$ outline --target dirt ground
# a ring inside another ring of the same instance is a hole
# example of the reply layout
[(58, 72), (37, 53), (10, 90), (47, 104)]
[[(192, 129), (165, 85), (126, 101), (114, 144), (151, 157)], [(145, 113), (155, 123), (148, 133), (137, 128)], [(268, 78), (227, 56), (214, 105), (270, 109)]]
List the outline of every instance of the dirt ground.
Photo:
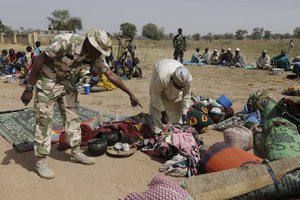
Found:
[[(56, 199), (87, 199), (91, 200), (108, 199), (117, 199), (125, 196), (131, 192), (141, 192), (145, 190), (149, 181), (156, 175), (161, 173), (157, 170), (163, 161), (159, 159), (150, 157), (140, 152), (136, 152), (133, 156), (126, 158), (113, 158), (106, 155), (96, 158), (96, 164), (91, 166), (85, 166), (69, 162), (69, 151), (65, 152), (61, 152), (56, 149), (56, 145), (52, 145), (52, 150), (48, 160), (50, 165), (56, 173), (56, 177), (51, 180), (44, 180), (34, 173), (34, 158), (33, 151), (24, 153), (19, 153), (4, 139), (0, 136), (0, 200), (16, 200), (20, 199), (24, 200), (28, 199), (33, 200), (41, 199), (45, 200)], [(266, 71), (238, 69), (234, 69), (219, 67), (203, 67), (187, 66), (193, 75), (193, 93), (213, 98), (217, 98), (223, 94), (229, 97), (233, 103), (233, 107), (235, 111), (240, 111), (251, 93), (259, 89), (271, 89), (276, 97), (281, 98), (281, 90), (291, 85), (299, 85), (300, 81), (292, 81), (285, 78), (288, 71), (282, 75), (271, 75)], [(80, 101), (81, 105), (104, 113), (116, 114), (120, 116), (128, 116), (136, 114), (140, 112), (148, 112), (149, 100), (149, 96), (148, 92), (152, 69), (154, 62), (147, 62), (144, 66), (145, 78), (140, 80), (133, 79), (124, 82), (135, 94), (142, 104), (144, 108), (131, 108), (128, 96), (119, 89), (110, 92), (94, 93), (90, 95), (80, 95)], [(0, 81), (1, 92), (0, 97), (0, 111), (10, 110), (24, 108), (20, 100), (20, 96), (24, 88), (16, 83), (5, 83), (2, 78)], [(210, 144), (224, 139), (221, 132), (210, 131), (201, 135), (205, 143)], [(31, 102), (28, 106), (33, 106)]]

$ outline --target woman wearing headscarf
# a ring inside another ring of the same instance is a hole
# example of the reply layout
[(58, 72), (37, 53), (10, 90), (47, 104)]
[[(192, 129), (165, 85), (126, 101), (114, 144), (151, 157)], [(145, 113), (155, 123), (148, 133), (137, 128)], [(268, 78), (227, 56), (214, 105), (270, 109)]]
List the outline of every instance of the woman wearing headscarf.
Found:
[(164, 124), (173, 123), (186, 123), (186, 116), (188, 109), (190, 105), (190, 98), (192, 81), (192, 77), (190, 73), (187, 68), (183, 66), (180, 62), (170, 59), (163, 59), (156, 64), (153, 72), (151, 81), (150, 86), (150, 108), (149, 106), (150, 114), (153, 118), (154, 132), (156, 134), (160, 133), (163, 130)]

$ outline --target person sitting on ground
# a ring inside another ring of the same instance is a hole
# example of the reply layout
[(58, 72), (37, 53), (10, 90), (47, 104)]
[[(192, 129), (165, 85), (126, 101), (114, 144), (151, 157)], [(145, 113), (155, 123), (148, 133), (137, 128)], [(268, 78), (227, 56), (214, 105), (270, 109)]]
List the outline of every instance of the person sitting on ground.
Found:
[(231, 66), (232, 64), (233, 59), (233, 55), (231, 51), (231, 48), (228, 48), (226, 52), (226, 53), (223, 54), (221, 60), (221, 64), (224, 66)]
[(225, 53), (225, 49), (226, 48), (222, 47), (219, 55), (219, 63), (222, 63), (223, 57)]
[(267, 54), (267, 50), (263, 50), (261, 56), (257, 59), (256, 64), (257, 69), (272, 69), (272, 66), (270, 64), (270, 56)]
[(143, 74), (139, 59), (137, 58), (139, 57), (135, 57), (133, 60), (133, 65), (129, 72), (129, 75), (130, 79), (133, 78), (142, 78), (143, 76)]
[(91, 88), (91, 92), (97, 92), (106, 91), (105, 87), (103, 87), (105, 86), (100, 84), (101, 80), (99, 73), (99, 72), (96, 67), (90, 67), (90, 78), (89, 83)]
[(42, 52), (43, 51), (41, 47), (39, 46), (41, 45), (40, 41), (36, 41), (35, 44), (35, 49), (34, 53), (38, 55), (40, 55)]
[(243, 56), (240, 52), (240, 49), (238, 48), (236, 48), (234, 57), (233, 58), (233, 66), (236, 67), (241, 67), (245, 66), (245, 64)]
[(219, 63), (219, 57), (218, 50), (216, 49), (214, 49), (212, 56), (211, 54), (211, 59), (210, 64), (213, 65), (218, 65)]
[(202, 59), (203, 61), (201, 54), (200, 55), (200, 50), (201, 49), (197, 48), (196, 49), (193, 53), (191, 59), (191, 63), (199, 63), (197, 64), (202, 63)]
[(27, 46), (26, 49), (26, 54), (25, 54), (27, 62), (29, 63), (33, 56), (34, 56), (34, 52), (32, 52), (32, 47), (31, 46)]
[(192, 77), (188, 69), (179, 62), (175, 60), (169, 59), (164, 59), (156, 63), (152, 74), (152, 78), (150, 84), (150, 107), (149, 105), (150, 114), (153, 118), (154, 132), (155, 134), (159, 134), (163, 129), (165, 124), (172, 123), (181, 123), (185, 124), (187, 119), (187, 112), (190, 105)]
[(300, 60), (299, 62), (291, 63), (293, 66), (292, 73), (294, 73), (294, 75), (290, 75), (290, 77), (288, 74), (288, 78), (292, 79), (296, 78), (300, 78)]
[(271, 60), (271, 65), (277, 68), (281, 68), (287, 71), (290, 70), (291, 70), (291, 68), (288, 55), (287, 56), (286, 51), (282, 50), (280, 54), (276, 56), (274, 56)]
[(10, 50), (9, 48), (8, 56), (8, 60), (9, 62), (7, 68), (7, 73), (10, 74), (14, 74), (16, 71), (15, 67), (13, 66), (15, 66), (16, 58), (15, 50), (11, 48)]
[(15, 67), (17, 71), (22, 72), (23, 75), (25, 73), (24, 70), (26, 68), (27, 64), (25, 53), (23, 52), (18, 51), (16, 54), (16, 61), (14, 67)]
[(135, 58), (135, 54), (136, 46), (133, 41), (133, 37), (132, 39), (131, 37), (128, 45), (127, 48), (129, 52), (130, 53), (132, 58), (134, 59)]
[(2, 52), (0, 59), (0, 75), (6, 75), (8, 74), (7, 69), (9, 62), (9, 60), (7, 56), (8, 53), (6, 49), (3, 49)]
[(205, 52), (204, 50), (202, 57), (203, 59), (203, 63), (208, 64), (210, 64), (210, 61), (211, 53), (210, 53), (208, 48), (205, 48)]

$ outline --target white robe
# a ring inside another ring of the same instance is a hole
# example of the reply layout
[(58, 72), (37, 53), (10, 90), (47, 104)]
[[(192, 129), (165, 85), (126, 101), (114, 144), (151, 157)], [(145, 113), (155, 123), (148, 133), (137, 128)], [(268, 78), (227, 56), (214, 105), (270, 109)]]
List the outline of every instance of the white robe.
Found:
[(174, 87), (173, 82), (171, 78), (177, 67), (182, 66), (181, 62), (171, 59), (165, 59), (158, 62), (155, 67), (153, 71), (150, 86), (150, 104), (149, 108), (150, 114), (153, 118), (154, 130), (155, 133), (160, 133), (165, 126), (161, 123), (161, 112), (165, 110), (169, 118), (169, 123), (180, 123), (181, 121), (182, 114), (186, 114), (190, 105), (190, 99), (192, 80), (191, 74), (188, 79), (188, 84), (184, 87), (182, 91)]

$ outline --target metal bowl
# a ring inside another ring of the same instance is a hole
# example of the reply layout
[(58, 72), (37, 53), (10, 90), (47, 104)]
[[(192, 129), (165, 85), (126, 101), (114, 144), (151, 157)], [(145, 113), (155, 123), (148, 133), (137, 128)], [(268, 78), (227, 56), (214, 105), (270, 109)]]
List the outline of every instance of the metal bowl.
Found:
[(100, 135), (100, 138), (106, 138), (108, 145), (109, 146), (111, 146), (120, 141), (121, 135), (120, 131), (113, 131), (109, 133), (104, 133)]
[(106, 139), (104, 138), (94, 138), (96, 139), (89, 140), (88, 143), (87, 142), (89, 152), (93, 155), (98, 156), (102, 155), (106, 152), (108, 144), (107, 143)]

